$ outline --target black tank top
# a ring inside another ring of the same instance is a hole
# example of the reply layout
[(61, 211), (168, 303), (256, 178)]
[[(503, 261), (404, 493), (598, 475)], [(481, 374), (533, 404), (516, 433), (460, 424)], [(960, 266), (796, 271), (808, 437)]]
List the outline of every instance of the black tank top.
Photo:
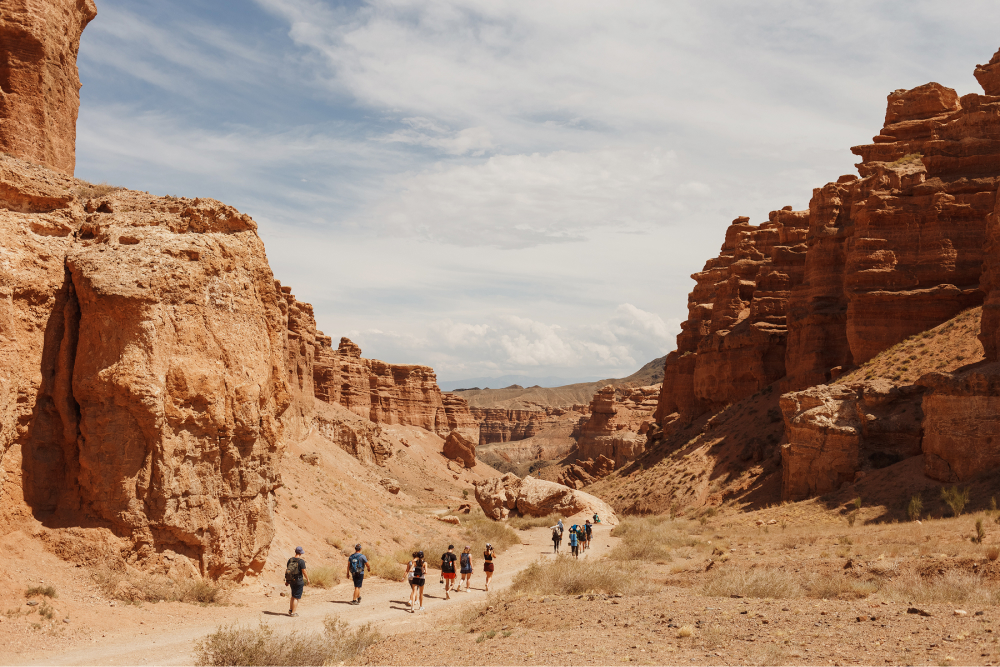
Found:
[(493, 560), (493, 556), (491, 551), (487, 550), (488, 551), (484, 551), (484, 560), (488, 562)]

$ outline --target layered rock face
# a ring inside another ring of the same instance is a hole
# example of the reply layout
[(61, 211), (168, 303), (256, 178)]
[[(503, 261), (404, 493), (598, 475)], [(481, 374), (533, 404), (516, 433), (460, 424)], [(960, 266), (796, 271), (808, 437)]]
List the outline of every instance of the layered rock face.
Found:
[(467, 468), (475, 467), (476, 463), (475, 449), (476, 444), (462, 436), (458, 431), (452, 431), (445, 440), (443, 447), (443, 452), (446, 457), (454, 461), (460, 462)]
[(75, 166), (75, 145), (80, 83), (76, 64), (81, 35), (85, 27), (97, 15), (93, 0), (5, 0), (0, 18), (0, 151), (40, 164), (69, 175), (73, 174)]
[(545, 429), (559, 422), (561, 417), (574, 410), (570, 408), (546, 406), (536, 410), (473, 407), (471, 411), (473, 419), (479, 424), (479, 445), (484, 445), (523, 440), (533, 437)]
[[(626, 389), (621, 401), (616, 400), (616, 388), (610, 384), (596, 393), (590, 407), (591, 417), (581, 424), (577, 458), (590, 468), (580, 468), (591, 476), (606, 468), (602, 465), (593, 466), (599, 458), (610, 459), (618, 467), (637, 458), (645, 451), (646, 433), (652, 423), (660, 387), (656, 385), (645, 387)], [(580, 474), (579, 479), (586, 479)]]
[(20, 470), (20, 484), (6, 484), (0, 502), (9, 513), (22, 501), (38, 519), (58, 525), (103, 525), (130, 539), (133, 557), (151, 563), (170, 551), (194, 559), (203, 575), (237, 577), (262, 568), (273, 533), (271, 517), (283, 428), (281, 418), (292, 400), (285, 377), (285, 347), (280, 298), (253, 220), (214, 200), (163, 199), (124, 190), (84, 202), (73, 195), (74, 182), (9, 158), (0, 165), (0, 231), (8, 261), (3, 272), (4, 317), (2, 466), (8, 473)]
[[(983, 301), (981, 283), (986, 216), (993, 210), (1000, 167), (999, 123), (994, 98), (972, 94), (959, 99), (953, 90), (933, 83), (910, 90), (898, 90), (889, 95), (885, 126), (872, 144), (852, 148), (861, 158), (859, 177), (846, 176), (815, 190), (807, 211), (776, 211), (758, 228), (739, 217), (730, 228), (719, 257), (707, 263), (704, 271), (693, 276), (697, 283), (689, 298), (689, 315), (678, 338), (678, 350), (669, 356), (657, 420), (663, 422), (673, 411), (689, 417), (743, 398), (778, 380), (783, 390), (800, 389), (829, 380), (913, 334), (934, 326)], [(976, 76), (992, 81), (993, 63)]]
[(677, 350), (668, 355), (656, 418), (659, 423), (676, 411), (688, 418), (746, 397), (784, 376), (787, 333), (786, 311), (791, 290), (801, 282), (805, 260), (808, 212), (786, 208), (770, 213), (768, 222), (754, 227), (746, 217), (737, 218), (729, 227), (720, 255), (707, 262), (702, 272), (692, 275), (697, 284), (689, 296), (689, 316), (677, 338)]
[(851, 483), (865, 470), (882, 468), (921, 453), (922, 423), (921, 396), (924, 390), (919, 387), (895, 387), (885, 379), (850, 385), (822, 385), (782, 396), (780, 405), (785, 419), (787, 443), (782, 448), (783, 499), (799, 500), (837, 490), (844, 484)]

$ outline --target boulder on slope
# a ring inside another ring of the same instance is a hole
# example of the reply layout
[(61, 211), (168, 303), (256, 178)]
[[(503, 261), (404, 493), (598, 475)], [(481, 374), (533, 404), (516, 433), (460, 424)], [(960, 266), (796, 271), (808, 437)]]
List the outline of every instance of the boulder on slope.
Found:
[(568, 517), (580, 515), (580, 522), (598, 513), (603, 522), (614, 525), (618, 522), (613, 510), (608, 504), (593, 495), (555, 483), (527, 476), (523, 480), (509, 472), (501, 477), (479, 482), (476, 486), (476, 498), (487, 515), (498, 520), (507, 518), (513, 510), (524, 516), (546, 516), (553, 513)]
[(446, 439), (443, 446), (443, 452), (446, 457), (454, 461), (460, 462), (467, 468), (473, 468), (476, 464), (475, 449), (476, 445), (457, 430), (453, 430)]

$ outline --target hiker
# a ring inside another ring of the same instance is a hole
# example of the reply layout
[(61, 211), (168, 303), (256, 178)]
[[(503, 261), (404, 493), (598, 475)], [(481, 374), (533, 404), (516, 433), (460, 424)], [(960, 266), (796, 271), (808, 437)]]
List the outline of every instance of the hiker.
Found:
[(407, 564), (407, 573), (411, 587), (411, 592), (409, 601), (409, 605), (411, 613), (423, 610), (423, 596), (424, 592), (426, 568), (423, 551), (413, 552), (413, 559)]
[(590, 543), (592, 539), (593, 531), (593, 526), (588, 518), (585, 524), (584, 528), (585, 534), (585, 549), (589, 549)]
[(571, 552), (574, 557), (578, 559), (579, 553), (579, 538), (577, 530), (578, 526), (575, 524), (570, 528), (569, 537), (569, 544), (571, 548)]
[(285, 581), (286, 586), (290, 586), (290, 608), (288, 614), (291, 617), (299, 616), (296, 612), (297, 605), (303, 594), (304, 585), (309, 581), (306, 569), (305, 561), (300, 556), (304, 554), (304, 548), (298, 545), (295, 549), (296, 555), (288, 559), (286, 566)]
[(471, 581), (471, 577), (473, 571), (471, 559), (471, 546), (467, 545), (460, 556), (460, 569), (461, 579), (456, 590), (460, 591), (462, 582), (465, 582), (465, 591), (468, 592)]
[(361, 553), (362, 548), (361, 544), (355, 544), (355, 553), (348, 558), (348, 577), (353, 578), (354, 588), (354, 592), (351, 604), (360, 605), (361, 601), (361, 589), (366, 568), (370, 573), (370, 567), (367, 557)]
[(562, 537), (562, 533), (561, 526), (558, 524), (551, 527), (552, 531), (552, 538), (554, 549), (554, 553), (557, 554), (559, 553), (559, 548)]
[(494, 571), (494, 565), (493, 560), (495, 556), (495, 551), (491, 544), (487, 542), (484, 552), (484, 570), (486, 577), (485, 589), (488, 593), (490, 584)]
[(444, 582), (445, 592), (446, 599), (450, 599), (450, 590), (456, 577), (455, 567), (455, 563), (457, 559), (456, 555), (453, 553), (454, 545), (449, 545), (447, 552), (442, 555), (441, 570), (442, 578)]
[(596, 512), (593, 516), (594, 522), (596, 524), (601, 523), (601, 521), (599, 516)]

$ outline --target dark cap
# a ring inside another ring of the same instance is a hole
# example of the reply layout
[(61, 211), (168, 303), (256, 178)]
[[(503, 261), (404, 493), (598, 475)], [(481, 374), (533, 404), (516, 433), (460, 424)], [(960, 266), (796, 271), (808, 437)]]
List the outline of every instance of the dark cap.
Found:
[(298, 554), (302, 554), (305, 552), (304, 551), (303, 547), (299, 546), (298, 546), (296, 547), (295, 548), (295, 553)]

